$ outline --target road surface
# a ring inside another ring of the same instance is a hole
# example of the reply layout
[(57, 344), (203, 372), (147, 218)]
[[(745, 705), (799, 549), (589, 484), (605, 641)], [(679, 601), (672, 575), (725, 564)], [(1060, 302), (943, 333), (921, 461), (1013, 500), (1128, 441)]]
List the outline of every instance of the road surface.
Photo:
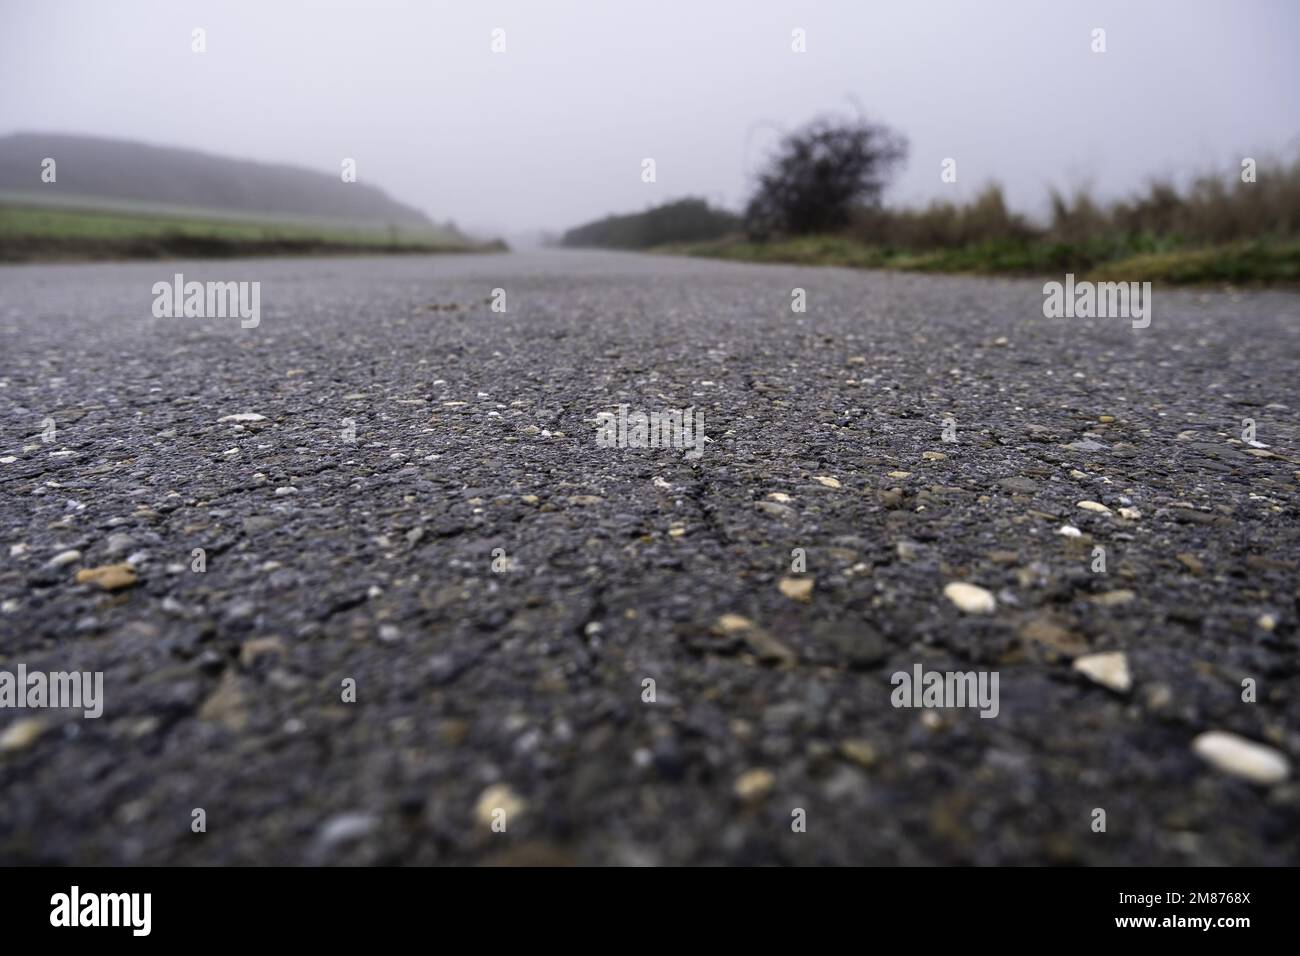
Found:
[[(1300, 297), (1288, 292), (1157, 291), (1149, 329), (1118, 319), (1044, 319), (1042, 280), (987, 280), (555, 251), (489, 256), (19, 266), (0, 269), (0, 671), (103, 673), (102, 717), (70, 709), (0, 709), (0, 863), (1283, 864), (1300, 856), (1300, 678), (1297, 667)], [(674, 448), (601, 448), (598, 412), (698, 409), (708, 441), (697, 460)], [(189, 281), (260, 282), (260, 318), (155, 318), (153, 285), (179, 272)], [(894, 707), (894, 674), (998, 674), (996, 717), (972, 708)], [(978, 586), (964, 611), (944, 591), (953, 582)], [(1235, 735), (1197, 751), (1215, 731)]]

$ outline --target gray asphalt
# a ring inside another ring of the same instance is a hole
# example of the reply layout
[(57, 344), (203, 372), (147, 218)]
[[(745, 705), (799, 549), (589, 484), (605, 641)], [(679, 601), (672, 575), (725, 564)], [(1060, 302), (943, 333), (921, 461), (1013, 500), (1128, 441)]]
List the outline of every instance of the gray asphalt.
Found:
[[(67, 710), (0, 710), (0, 863), (820, 863), (1277, 864), (1300, 860), (1300, 792), (1293, 768), (1268, 779), (1236, 749), (1210, 760), (1192, 745), (1201, 733), (1224, 731), (1264, 747), (1264, 770), (1300, 756), (1297, 656), (1300, 297), (1286, 292), (1157, 291), (1151, 327), (1135, 331), (1125, 319), (1044, 319), (1042, 281), (934, 277), (557, 251), (493, 256), (19, 266), (0, 268), (0, 670), (103, 671), (103, 717)], [(597, 414), (623, 404), (644, 412), (693, 406), (705, 414), (705, 454), (597, 446)], [(177, 272), (196, 280), (261, 281), (261, 320), (154, 318), (152, 284)], [(999, 673), (999, 714), (893, 707), (891, 674), (924, 669)], [(1091, 680), (1073, 661), (1123, 651), (1132, 684)], [(991, 613), (964, 613), (943, 593), (950, 582), (977, 584), (995, 598)], [(98, 583), (78, 571), (127, 564)], [(1242, 441), (1243, 418), (1255, 419), (1258, 448)], [(790, 311), (793, 288), (807, 290), (807, 313)], [(506, 313), (491, 311), (493, 289), (505, 290)], [(1106, 548), (1106, 573), (1092, 571), (1096, 546)]]

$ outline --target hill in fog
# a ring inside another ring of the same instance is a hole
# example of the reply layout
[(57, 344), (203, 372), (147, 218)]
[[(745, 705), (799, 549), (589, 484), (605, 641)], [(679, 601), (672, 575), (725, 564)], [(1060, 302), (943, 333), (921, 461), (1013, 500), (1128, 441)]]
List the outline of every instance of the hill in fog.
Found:
[[(338, 173), (329, 174), (301, 167), (236, 159), (192, 150), (79, 135), (22, 133), (0, 137), (0, 193), (38, 201), (103, 200), (111, 204), (143, 203), (253, 215), (266, 218), (306, 216), (431, 230), (435, 226), (423, 212), (395, 201), (379, 189), (363, 182), (343, 183)], [(57, 182), (50, 185), (41, 181), (41, 162), (48, 156), (57, 162)]]

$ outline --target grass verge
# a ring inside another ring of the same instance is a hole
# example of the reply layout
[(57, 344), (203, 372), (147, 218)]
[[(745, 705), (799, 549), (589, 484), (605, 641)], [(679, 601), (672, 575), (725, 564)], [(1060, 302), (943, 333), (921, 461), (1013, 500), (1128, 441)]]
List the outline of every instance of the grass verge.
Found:
[(872, 245), (839, 236), (810, 236), (760, 243), (734, 239), (660, 246), (655, 252), (743, 261), (982, 275), (1058, 276), (1068, 272), (1093, 281), (1150, 281), (1163, 284), (1300, 285), (1300, 241), (1261, 239), (1210, 246), (1181, 247), (1174, 241), (1129, 237), (1072, 244), (1042, 240), (1003, 240), (979, 242), (953, 248), (919, 251)]
[(56, 209), (19, 205), (0, 205), (0, 262), (189, 258), (225, 258), (255, 256), (347, 254), (419, 254), (505, 250), (501, 242), (481, 244), (453, 241), (444, 236), (279, 223), (166, 216), (92, 210)]

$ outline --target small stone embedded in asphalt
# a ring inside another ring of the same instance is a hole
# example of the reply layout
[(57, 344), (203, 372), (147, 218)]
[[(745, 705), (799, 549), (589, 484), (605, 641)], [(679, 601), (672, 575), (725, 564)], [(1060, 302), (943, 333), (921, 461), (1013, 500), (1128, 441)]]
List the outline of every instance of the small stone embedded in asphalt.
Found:
[(378, 821), (374, 815), (363, 813), (348, 813), (333, 817), (323, 824), (317, 836), (318, 841), (327, 848), (355, 841), (367, 836), (376, 828)]
[(1106, 652), (1076, 657), (1072, 667), (1094, 682), (1118, 692), (1127, 692), (1131, 687), (1132, 683), (1128, 666), (1127, 656), (1122, 652)]
[(124, 533), (115, 533), (108, 536), (106, 547), (107, 553), (114, 555), (129, 552), (136, 544), (135, 539), (129, 535)]
[(963, 582), (952, 582), (944, 587), (944, 596), (962, 611), (968, 614), (988, 614), (996, 611), (996, 601), (994, 595), (985, 589), (978, 586)]
[(1026, 494), (1033, 494), (1039, 491), (1039, 484), (1035, 481), (1031, 479), (1022, 477), (1011, 477), (999, 480), (998, 484), (1004, 490), (1015, 493)]
[(860, 739), (849, 739), (840, 742), (840, 752), (845, 758), (858, 765), (867, 768), (873, 767), (879, 761), (879, 755), (877, 749), (871, 742)]
[(1116, 589), (1091, 596), (1092, 602), (1103, 607), (1116, 607), (1132, 603), (1136, 598), (1136, 593), (1128, 589)]
[(791, 507), (772, 501), (763, 501), (755, 503), (756, 508), (775, 518), (785, 521), (789, 521), (797, 518), (797, 513)]
[(1089, 647), (1087, 641), (1082, 635), (1070, 630), (1054, 617), (1048, 614), (1043, 614), (1035, 617), (1025, 623), (1020, 629), (1020, 636), (1025, 639), (1055, 650), (1068, 657), (1077, 657), (1087, 653)]
[(1290, 774), (1290, 763), (1286, 756), (1274, 749), (1228, 732), (1213, 731), (1199, 734), (1193, 742), (1193, 751), (1220, 771), (1263, 785), (1272, 785), (1286, 780)]
[(754, 626), (752, 621), (740, 615), (732, 613), (728, 613), (719, 617), (715, 626), (720, 633), (727, 635), (739, 633), (750, 629)]
[(198, 712), (199, 719), (220, 724), (233, 733), (241, 733), (247, 728), (250, 718), (246, 697), (236, 676), (231, 672), (227, 672), (215, 689), (203, 703)]
[(760, 662), (765, 664), (792, 665), (798, 662), (797, 653), (766, 630), (758, 627), (750, 627), (741, 631), (740, 635), (748, 649)]
[(122, 563), (79, 570), (75, 577), (77, 583), (89, 583), (94, 584), (106, 591), (114, 591), (133, 586), (139, 582), (134, 568), (128, 563)]
[(527, 806), (527, 802), (506, 784), (493, 784), (482, 791), (474, 806), (474, 819), (480, 826), (490, 828), (495, 826), (499, 829), (504, 826), (506, 832), (517, 817), (523, 814)]
[(53, 568), (59, 568), (75, 562), (81, 559), (82, 554), (79, 550), (71, 549), (60, 552), (50, 559), (46, 566)]
[(887, 508), (893, 510), (901, 508), (905, 502), (905, 495), (901, 488), (890, 488), (881, 492), (879, 496), (880, 502)]
[(791, 599), (806, 603), (811, 600), (814, 584), (814, 579), (810, 577), (783, 577), (779, 583), (779, 588), (782, 594)]
[(762, 768), (755, 768), (747, 771), (737, 778), (734, 785), (734, 791), (737, 797), (746, 802), (754, 802), (762, 799), (768, 795), (775, 786), (775, 777), (769, 770)]
[(14, 753), (25, 750), (33, 745), (43, 732), (45, 728), (45, 721), (40, 718), (21, 718), (12, 722), (0, 732), (0, 753)]

